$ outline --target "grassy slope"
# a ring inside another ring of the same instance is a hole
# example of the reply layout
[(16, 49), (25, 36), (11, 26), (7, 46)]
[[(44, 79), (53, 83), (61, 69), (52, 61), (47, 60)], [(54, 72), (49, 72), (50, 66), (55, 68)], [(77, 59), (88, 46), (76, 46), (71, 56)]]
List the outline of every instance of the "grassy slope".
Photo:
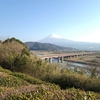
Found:
[(53, 84), (47, 83), (44, 82), (40, 80), (33, 77), (29, 76), (25, 74), (19, 73), (14, 73), (8, 70), (6, 70), (0, 67), (0, 100), (85, 100), (84, 98), (88, 98), (86, 100), (95, 100), (100, 99), (100, 94), (98, 93), (90, 92), (86, 92), (78, 89), (70, 88), (72, 89), (61, 90), (59, 87), (59, 86)]

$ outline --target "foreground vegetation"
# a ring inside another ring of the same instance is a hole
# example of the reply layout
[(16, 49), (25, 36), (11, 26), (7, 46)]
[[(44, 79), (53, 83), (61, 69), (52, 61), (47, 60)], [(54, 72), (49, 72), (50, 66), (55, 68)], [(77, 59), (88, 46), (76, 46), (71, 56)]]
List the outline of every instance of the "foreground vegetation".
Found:
[(60, 87), (54, 84), (44, 82), (38, 79), (31, 76), (25, 74), (12, 72), (8, 70), (4, 69), (1, 66), (0, 68), (0, 100), (95, 100), (100, 99), (100, 94), (98, 93), (91, 92), (89, 91), (85, 92), (85, 91), (79, 89), (71, 88), (63, 90), (60, 89)]
[(8, 39), (3, 42), (0, 42), (0, 55), (1, 59), (0, 60), (0, 65), (3, 67), (0, 67), (0, 100), (99, 100), (100, 98), (100, 84), (99, 71), (95, 68), (92, 69), (90, 74), (89, 75), (82, 69), (77, 69), (76, 66), (74, 70), (70, 69), (68, 69), (65, 67), (63, 65), (62, 69), (59, 65), (49, 64), (47, 62), (43, 61), (35, 56), (33, 56), (25, 45), (20, 41), (14, 38), (10, 38), (12, 39)]

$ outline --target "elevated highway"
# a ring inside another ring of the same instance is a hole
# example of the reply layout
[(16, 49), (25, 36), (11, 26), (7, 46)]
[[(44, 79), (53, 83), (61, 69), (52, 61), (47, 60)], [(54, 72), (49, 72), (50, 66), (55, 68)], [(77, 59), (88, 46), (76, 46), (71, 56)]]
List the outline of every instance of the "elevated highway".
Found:
[(70, 59), (74, 57), (85, 56), (97, 54), (94, 52), (86, 52), (84, 53), (77, 53), (63, 54), (53, 54), (43, 55), (39, 56), (39, 58), (44, 59), (49, 61), (49, 63), (52, 63), (52, 58), (54, 58), (58, 59), (58, 63), (61, 62), (62, 64), (65, 58), (68, 59)]

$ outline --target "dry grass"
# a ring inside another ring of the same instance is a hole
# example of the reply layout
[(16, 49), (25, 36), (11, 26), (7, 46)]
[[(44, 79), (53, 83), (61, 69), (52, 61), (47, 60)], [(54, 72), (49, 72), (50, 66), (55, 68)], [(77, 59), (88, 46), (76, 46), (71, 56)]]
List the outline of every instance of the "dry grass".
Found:
[(85, 63), (91, 65), (98, 65), (96, 66), (100, 65), (100, 58), (97, 56), (100, 56), (100, 55), (94, 55), (90, 56), (83, 56), (75, 58), (74, 57), (70, 59), (64, 59), (68, 61), (78, 62)]
[(7, 78), (9, 75), (3, 72), (0, 72), (0, 78)]
[(38, 85), (31, 85), (27, 86), (22, 86), (15, 88), (16, 87), (10, 88), (7, 87), (3, 89), (5, 90), (0, 94), (0, 98), (2, 98), (2, 100), (3, 100), (8, 97), (9, 97), (14, 94), (18, 95), (19, 94), (24, 92), (28, 93), (27, 92), (33, 91), (37, 86), (38, 88)]

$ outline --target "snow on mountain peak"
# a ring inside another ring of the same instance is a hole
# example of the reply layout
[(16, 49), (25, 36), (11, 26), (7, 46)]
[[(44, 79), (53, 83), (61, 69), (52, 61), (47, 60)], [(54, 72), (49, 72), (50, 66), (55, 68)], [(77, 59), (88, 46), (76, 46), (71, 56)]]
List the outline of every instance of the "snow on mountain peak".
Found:
[(50, 34), (50, 38), (63, 38), (55, 34), (52, 34), (51, 36)]

